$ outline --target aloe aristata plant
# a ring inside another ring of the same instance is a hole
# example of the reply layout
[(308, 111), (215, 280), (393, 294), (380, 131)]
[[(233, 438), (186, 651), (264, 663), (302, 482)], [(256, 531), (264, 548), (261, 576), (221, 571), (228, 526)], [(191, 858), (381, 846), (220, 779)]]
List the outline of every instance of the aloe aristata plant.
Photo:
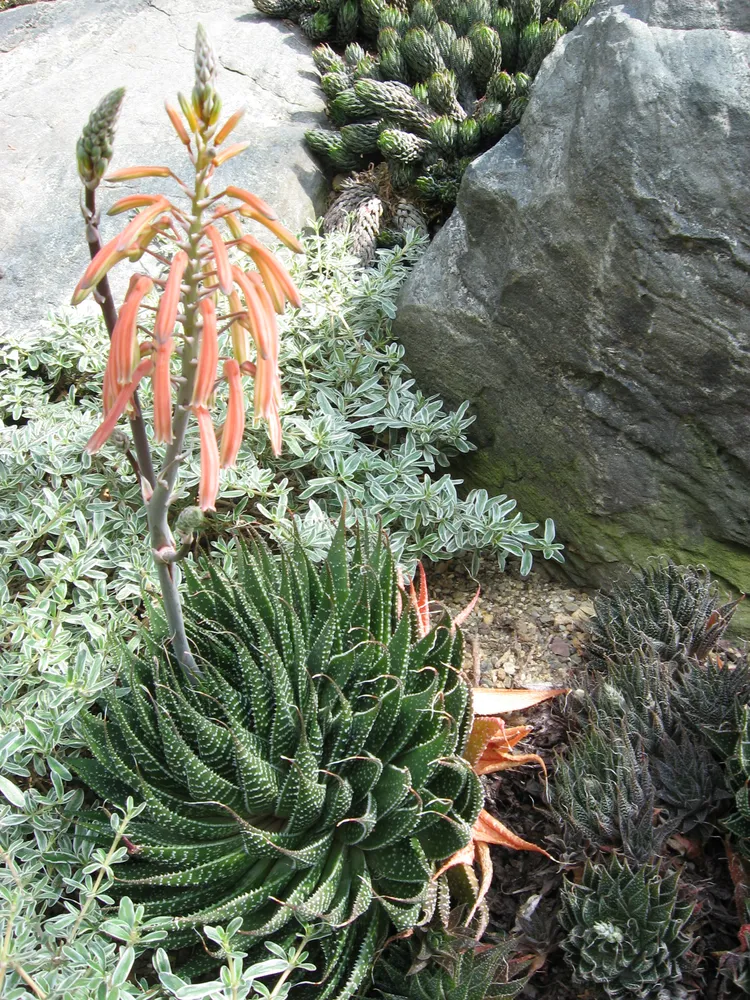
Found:
[[(273, 453), (281, 452), (280, 398), (276, 314), (283, 313), (286, 303), (300, 305), (298, 290), (277, 258), (254, 236), (244, 231), (240, 219), (249, 219), (261, 224), (295, 252), (302, 252), (299, 243), (265, 202), (244, 188), (229, 186), (213, 195), (211, 185), (216, 169), (250, 145), (247, 141), (223, 146), (243, 114), (238, 110), (220, 126), (221, 101), (215, 89), (216, 59), (203, 27), (198, 27), (195, 52), (195, 83), (191, 101), (179, 94), (180, 111), (167, 104), (167, 114), (194, 168), (191, 184), (181, 180), (168, 166), (138, 166), (115, 171), (103, 178), (113, 183), (162, 177), (180, 189), (176, 199), (160, 194), (133, 194), (118, 200), (108, 212), (112, 215), (137, 210), (120, 234), (97, 251), (74, 292), (72, 301), (75, 306), (100, 286), (110, 269), (123, 260), (138, 261), (146, 254), (169, 269), (164, 280), (145, 273), (134, 273), (112, 331), (111, 346), (103, 386), (103, 420), (85, 447), (90, 454), (98, 451), (112, 434), (121, 416), (135, 414), (135, 394), (142, 379), (151, 378), (154, 402), (154, 442), (165, 447), (153, 479), (142, 474), (141, 484), (147, 509), (151, 542), (176, 655), (187, 670), (197, 669), (187, 643), (177, 587), (175, 565), (187, 552), (187, 543), (177, 544), (169, 524), (169, 507), (185, 452), (186, 429), (192, 416), (197, 422), (200, 439), (201, 474), (198, 497), (199, 512), (215, 510), (220, 469), (234, 465), (243, 436), (245, 417), (243, 375), (253, 378), (255, 417), (267, 421)], [(211, 413), (214, 390), (222, 380), (228, 387), (227, 415), (221, 430), (215, 428)], [(83, 155), (94, 177), (108, 150), (79, 148), (79, 171)], [(141, 471), (152, 464), (146, 436), (134, 439)], [(246, 271), (230, 258), (231, 247), (243, 253), (255, 267)], [(151, 246), (158, 236), (175, 250), (167, 257)], [(156, 307), (146, 300), (154, 290), (160, 296)], [(153, 317), (153, 324), (144, 323), (144, 312)], [(255, 349), (253, 362), (248, 334)], [(224, 341), (232, 356), (224, 356)]]

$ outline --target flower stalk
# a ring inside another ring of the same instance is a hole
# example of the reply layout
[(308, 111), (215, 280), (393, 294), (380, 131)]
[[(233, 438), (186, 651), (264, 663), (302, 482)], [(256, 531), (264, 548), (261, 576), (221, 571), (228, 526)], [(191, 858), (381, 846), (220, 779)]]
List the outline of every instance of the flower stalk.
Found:
[[(193, 415), (200, 435), (201, 475), (197, 501), (201, 512), (215, 510), (221, 468), (236, 463), (246, 419), (242, 375), (253, 377), (255, 418), (267, 421), (272, 449), (278, 455), (281, 445), (277, 313), (283, 312), (287, 301), (299, 306), (299, 295), (289, 275), (270, 250), (241, 228), (237, 215), (257, 220), (296, 252), (302, 249), (267, 204), (246, 190), (229, 187), (215, 196), (210, 189), (216, 168), (247, 145), (240, 142), (222, 151), (218, 148), (240, 120), (238, 112), (219, 128), (221, 102), (215, 88), (216, 59), (201, 25), (196, 36), (196, 81), (191, 100), (179, 95), (184, 122), (175, 108), (167, 104), (169, 119), (194, 168), (192, 184), (180, 179), (166, 166), (125, 167), (104, 178), (114, 183), (151, 176), (174, 180), (187, 200), (180, 206), (167, 197), (138, 194), (119, 199), (109, 214), (137, 211), (118, 236), (102, 248), (96, 226), (95, 189), (104, 174), (103, 161), (112, 148), (101, 137), (111, 133), (119, 104), (109, 95), (109, 118), (97, 109), (89, 123), (88, 146), (79, 147), (79, 171), (86, 187), (92, 262), (73, 293), (74, 305), (93, 293), (100, 299), (112, 340), (103, 391), (104, 418), (85, 448), (92, 454), (100, 449), (126, 411), (133, 431), (152, 547), (175, 656), (189, 674), (200, 673), (186, 636), (179, 593), (178, 562), (187, 555), (191, 546), (184, 536), (176, 543), (169, 522), (170, 506), (186, 449), (186, 434)], [(108, 271), (123, 259), (140, 260), (144, 255), (168, 268), (166, 278), (143, 273), (134, 275), (120, 313), (116, 312), (107, 280)], [(139, 382), (150, 376), (154, 395), (154, 443), (165, 445), (161, 460), (155, 465), (136, 394)], [(229, 404), (219, 446), (211, 412), (216, 387), (223, 382), (229, 387)], [(257, 270), (246, 271), (229, 256), (243, 250)], [(217, 300), (226, 299), (218, 314), (233, 317), (228, 327), (217, 330)], [(150, 245), (158, 236), (171, 250), (156, 252)], [(255, 364), (249, 360), (248, 331), (256, 350)], [(161, 295), (157, 308), (144, 299), (156, 291)]]

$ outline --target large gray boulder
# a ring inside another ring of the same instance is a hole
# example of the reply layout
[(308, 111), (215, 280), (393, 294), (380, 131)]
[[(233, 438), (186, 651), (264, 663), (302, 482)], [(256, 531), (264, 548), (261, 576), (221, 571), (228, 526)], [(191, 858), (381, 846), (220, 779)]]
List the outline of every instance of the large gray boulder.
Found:
[[(322, 173), (304, 146), (303, 131), (325, 119), (308, 42), (293, 29), (261, 18), (249, 0), (227, 0), (208, 6), (192, 0), (60, 0), (0, 12), (0, 330), (34, 328), (51, 310), (66, 302), (88, 259), (78, 205), (80, 188), (75, 167), (75, 143), (90, 111), (107, 91), (125, 85), (127, 93), (117, 132), (112, 168), (141, 163), (166, 163), (180, 173), (190, 166), (165, 114), (163, 101), (175, 102), (178, 89), (189, 94), (193, 83), (192, 53), (197, 22), (204, 23), (220, 58), (219, 87), (226, 112), (243, 105), (248, 109), (236, 133), (237, 140), (253, 140), (247, 152), (222, 168), (221, 178), (250, 188), (273, 204), (288, 227), (299, 230), (325, 206), (326, 184)], [(122, 219), (104, 220), (103, 236), (114, 235)], [(122, 290), (127, 277), (123, 267), (116, 269), (115, 291)], [(134, 182), (129, 189), (148, 188), (146, 182)], [(105, 192), (101, 201), (110, 203), (116, 195)]]
[(475, 406), (480, 449), (464, 466), (468, 481), (516, 497), (527, 518), (553, 517), (567, 549), (567, 570), (578, 584), (605, 585), (627, 565), (664, 550), (681, 561), (702, 561), (735, 590), (750, 590), (750, 34), (750, 4), (745, 0), (636, 0), (627, 6), (601, 10), (561, 41), (543, 65), (521, 125), (473, 164), (463, 180), (457, 208), (408, 281), (396, 325), (413, 370), (423, 384), (455, 401), (468, 397)]

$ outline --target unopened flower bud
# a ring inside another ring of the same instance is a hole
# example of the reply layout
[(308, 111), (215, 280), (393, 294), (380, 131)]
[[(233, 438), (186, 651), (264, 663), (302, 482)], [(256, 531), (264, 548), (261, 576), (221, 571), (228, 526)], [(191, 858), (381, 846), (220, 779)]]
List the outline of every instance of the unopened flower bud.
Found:
[(118, 88), (105, 96), (92, 112), (78, 141), (76, 150), (78, 169), (82, 182), (90, 189), (95, 189), (98, 185), (107, 169), (112, 153), (115, 126), (125, 92), (124, 88)]
[(175, 531), (179, 540), (183, 541), (189, 538), (202, 527), (205, 520), (204, 512), (198, 506), (192, 506), (186, 508), (181, 511), (175, 524)]

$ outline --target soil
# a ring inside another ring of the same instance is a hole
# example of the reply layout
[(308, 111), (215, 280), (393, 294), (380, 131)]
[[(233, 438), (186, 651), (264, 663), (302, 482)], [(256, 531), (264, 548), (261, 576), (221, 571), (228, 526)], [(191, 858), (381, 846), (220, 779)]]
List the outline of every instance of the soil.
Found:
[[(580, 874), (582, 857), (566, 847), (563, 825), (549, 804), (550, 792), (541, 769), (532, 765), (486, 777), (487, 808), (522, 838), (544, 847), (558, 863), (536, 853), (492, 847), (494, 878), (488, 896), (491, 917), (489, 932), (520, 934), (520, 954), (532, 957), (536, 970), (521, 996), (526, 1000), (587, 1000), (594, 995), (572, 982), (572, 973), (560, 947), (561, 933), (557, 917), (563, 879)], [(487, 564), (478, 573), (482, 590), (477, 606), (463, 627), (467, 642), (465, 669), (472, 683), (495, 687), (575, 687), (584, 669), (586, 627), (594, 612), (591, 593), (565, 586), (537, 571), (525, 579)], [(703, 1000), (735, 1000), (748, 994), (717, 973), (722, 954), (737, 949), (739, 922), (725, 844), (718, 833), (702, 844), (678, 837), (670, 839), (663, 864), (679, 871), (683, 897), (696, 903), (691, 928), (695, 940), (686, 961), (686, 996)], [(556, 754), (564, 753), (573, 725), (564, 700), (560, 698), (505, 718), (510, 725), (529, 723), (534, 731), (518, 749), (538, 753), (553, 776)], [(478, 584), (458, 563), (430, 567), (430, 598), (456, 614), (472, 600)]]

